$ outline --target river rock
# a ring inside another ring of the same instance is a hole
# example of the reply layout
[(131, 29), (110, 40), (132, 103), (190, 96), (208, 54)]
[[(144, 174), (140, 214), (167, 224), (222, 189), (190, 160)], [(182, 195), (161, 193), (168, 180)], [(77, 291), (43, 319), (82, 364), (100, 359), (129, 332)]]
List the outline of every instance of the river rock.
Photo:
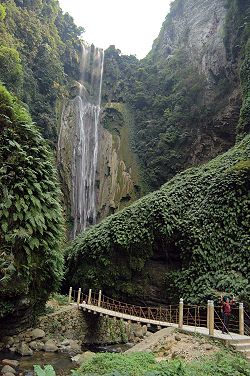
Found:
[(1, 371), (3, 375), (4, 374), (9, 373), (16, 374), (16, 370), (10, 366), (9, 365), (5, 365), (2, 369)]
[(143, 336), (143, 330), (142, 326), (136, 326), (133, 331), (134, 331), (134, 333), (135, 337), (142, 338), (143, 338), (144, 334)]
[(54, 340), (50, 339), (44, 344), (44, 350), (47, 352), (56, 352), (58, 351), (58, 347), (56, 342)]
[(182, 339), (182, 337), (180, 335), (176, 334), (175, 337), (176, 342), (177, 341), (181, 341)]
[(3, 359), (2, 362), (2, 364), (11, 366), (12, 367), (17, 367), (19, 366), (19, 362), (17, 360), (7, 359)]
[(95, 356), (95, 353), (90, 351), (86, 351), (86, 352), (79, 354), (78, 354), (71, 358), (72, 361), (76, 363), (76, 364), (80, 366), (83, 363), (91, 359)]
[(36, 351), (40, 351), (44, 349), (44, 343), (41, 341), (33, 341), (29, 343), (29, 345), (31, 349)]
[(36, 328), (37, 329), (33, 329), (30, 334), (30, 335), (32, 338), (33, 339), (38, 339), (43, 338), (45, 337), (45, 333), (42, 329)]
[(14, 338), (12, 337), (5, 337), (3, 340), (5, 347), (7, 348), (11, 347), (14, 343)]
[(16, 352), (21, 355), (24, 356), (29, 356), (33, 355), (33, 352), (25, 342), (21, 342), (17, 347)]
[(71, 354), (71, 355), (75, 354), (79, 354), (81, 351), (81, 347), (76, 340), (67, 339), (63, 341), (59, 347), (60, 347), (60, 352), (67, 353)]

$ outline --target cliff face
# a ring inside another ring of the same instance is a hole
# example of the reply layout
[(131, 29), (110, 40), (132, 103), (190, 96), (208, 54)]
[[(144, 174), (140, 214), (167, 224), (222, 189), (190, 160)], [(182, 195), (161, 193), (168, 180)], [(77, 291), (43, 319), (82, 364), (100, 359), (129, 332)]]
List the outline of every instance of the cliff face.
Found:
[(100, 130), (98, 174), (98, 216), (100, 220), (108, 215), (117, 211), (123, 208), (137, 199), (143, 194), (144, 189), (136, 156), (132, 149), (131, 140), (131, 136), (133, 120), (129, 111), (123, 104), (117, 103), (107, 104), (104, 108)]
[[(171, 14), (166, 18), (159, 36), (154, 44), (151, 52), (156, 60), (163, 60), (170, 59), (178, 49), (185, 49), (190, 63), (196, 67), (199, 73), (204, 75), (207, 81), (208, 87), (212, 89), (217, 80), (222, 76), (227, 77), (230, 73), (232, 69), (231, 62), (227, 60), (226, 49), (223, 40), (224, 26), (227, 10), (225, 7), (225, 1), (221, 0), (182, 0), (174, 3), (172, 7)], [(204, 98), (208, 100), (212, 98)]]
[(224, 0), (180, 0), (174, 2), (170, 13), (166, 18), (158, 38), (154, 42), (152, 50), (150, 54), (160, 69), (172, 59), (174, 59), (176, 54), (181, 51), (185, 54), (185, 63), (195, 68), (193, 74), (197, 73), (202, 79), (204, 85), (200, 104), (209, 115), (195, 122), (195, 129), (191, 130), (191, 142), (187, 142), (188, 149), (184, 166), (195, 165), (209, 160), (218, 154), (226, 150), (234, 144), (236, 131), (242, 99), (239, 80), (237, 59), (233, 59), (228, 53), (225, 43), (225, 28), (228, 10)]
[[(104, 107), (102, 112), (101, 119), (98, 129), (98, 156), (96, 186), (97, 220), (98, 222), (107, 216), (121, 209), (137, 199), (143, 194), (144, 190), (141, 177), (140, 176), (138, 162), (135, 154), (132, 150), (131, 139), (131, 128), (133, 124), (133, 120), (128, 110), (124, 105), (113, 103)], [(65, 101), (62, 112), (60, 130), (58, 154), (58, 164), (63, 186), (65, 206), (67, 210), (68, 227), (71, 231), (74, 215), (71, 209), (73, 172), (72, 165), (74, 145), (76, 139), (78, 108), (77, 97)]]
[(242, 0), (234, 0), (230, 2), (222, 0), (176, 0), (172, 4), (170, 13), (166, 17), (159, 35), (147, 57), (141, 61), (137, 61), (131, 57), (121, 55), (112, 45), (106, 53), (106, 64), (107, 68), (104, 72), (104, 100), (127, 103), (133, 111), (135, 119), (134, 136), (136, 150), (151, 189), (156, 189), (180, 171), (188, 167), (206, 162), (234, 145), (242, 100), (242, 91), (239, 74), (241, 62), (244, 58), (244, 48), (247, 39), (249, 19), (249, 6)]

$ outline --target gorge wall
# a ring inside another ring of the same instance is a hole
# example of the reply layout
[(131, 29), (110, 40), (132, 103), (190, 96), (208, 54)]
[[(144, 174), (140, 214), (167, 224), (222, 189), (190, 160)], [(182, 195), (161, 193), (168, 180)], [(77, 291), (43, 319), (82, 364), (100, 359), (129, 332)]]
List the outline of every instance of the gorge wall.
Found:
[(103, 94), (105, 100), (126, 103), (131, 107), (135, 118), (134, 137), (136, 150), (149, 185), (153, 189), (158, 188), (178, 172), (190, 166), (201, 164), (230, 148), (235, 142), (242, 99), (242, 92), (239, 73), (245, 54), (245, 48), (248, 37), (249, 5), (244, 1), (237, 0), (230, 2), (219, 0), (208, 1), (177, 0), (171, 4), (171, 10), (164, 22), (158, 38), (154, 42), (152, 49), (145, 59), (139, 61), (132, 57), (124, 56), (112, 46), (106, 52), (106, 62), (108, 69), (104, 77)]

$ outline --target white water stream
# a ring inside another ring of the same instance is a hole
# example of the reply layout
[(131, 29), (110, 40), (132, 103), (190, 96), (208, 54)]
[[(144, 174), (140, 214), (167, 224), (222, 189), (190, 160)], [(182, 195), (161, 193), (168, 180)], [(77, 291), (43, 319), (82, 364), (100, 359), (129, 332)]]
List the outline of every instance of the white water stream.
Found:
[[(103, 69), (104, 57), (104, 50), (91, 46), (83, 46), (82, 50), (81, 67), (81, 75), (79, 85), (79, 94), (72, 101), (71, 105), (75, 106), (74, 110), (76, 117), (74, 132), (72, 139), (73, 147), (73, 152), (71, 166), (71, 187), (70, 191), (71, 211), (71, 216), (73, 219), (73, 226), (72, 237), (75, 238), (77, 234), (84, 230), (90, 225), (96, 223), (96, 175), (98, 151), (98, 130), (99, 118), (101, 107), (101, 93)], [(62, 138), (65, 131), (64, 129), (67, 124), (61, 127), (58, 148), (60, 150)]]

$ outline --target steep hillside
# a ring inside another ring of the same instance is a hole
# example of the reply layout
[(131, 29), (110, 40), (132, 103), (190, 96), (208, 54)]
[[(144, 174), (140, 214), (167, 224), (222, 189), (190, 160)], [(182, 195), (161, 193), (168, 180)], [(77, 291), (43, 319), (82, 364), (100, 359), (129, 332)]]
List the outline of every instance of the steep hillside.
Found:
[[(154, 42), (152, 50), (145, 59), (139, 62), (135, 57), (124, 56), (112, 46), (107, 50), (104, 74), (104, 100), (128, 103), (134, 112), (136, 125), (134, 131), (135, 147), (151, 188), (158, 188), (178, 172), (190, 166), (203, 163), (231, 147), (235, 143), (236, 133), (247, 132), (249, 121), (248, 85), (249, 65), (248, 41), (250, 33), (250, 4), (244, 0), (225, 1), (221, 0), (177, 0), (172, 3), (171, 10), (164, 22), (158, 38)], [(244, 98), (241, 119), (238, 125), (243, 93)]]
[(250, 227), (249, 214), (250, 164), (250, 137), (247, 136), (231, 150), (199, 168), (192, 168), (175, 176), (159, 190), (144, 197), (120, 212), (107, 218), (100, 224), (91, 228), (77, 238), (67, 251), (66, 262), (66, 272), (67, 284), (89, 288), (100, 288), (107, 293), (119, 298), (149, 303), (162, 302), (177, 302), (181, 295), (188, 302), (197, 302), (213, 296), (218, 291), (231, 291), (249, 299), (249, 263)]

